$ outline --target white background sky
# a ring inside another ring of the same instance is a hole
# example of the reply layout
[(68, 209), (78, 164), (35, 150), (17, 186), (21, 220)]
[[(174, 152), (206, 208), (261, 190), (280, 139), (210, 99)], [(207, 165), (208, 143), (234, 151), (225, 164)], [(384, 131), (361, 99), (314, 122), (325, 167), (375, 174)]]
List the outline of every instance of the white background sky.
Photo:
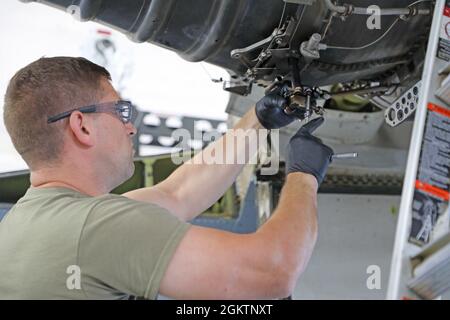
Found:
[[(106, 66), (116, 81), (120, 73), (126, 72), (127, 76), (121, 84), (124, 88), (121, 96), (134, 102), (140, 109), (160, 114), (183, 115), (217, 119), (226, 119), (225, 108), (230, 95), (222, 90), (222, 85), (211, 82), (208, 72), (213, 78), (228, 78), (228, 74), (223, 70), (208, 64), (187, 62), (174, 53), (147, 43), (133, 43), (124, 35), (113, 31), (109, 38), (116, 44), (117, 50), (110, 61), (110, 65)], [(31, 62), (43, 56), (83, 56), (98, 63), (95, 56), (94, 43), (99, 37), (97, 29), (111, 30), (103, 26), (90, 22), (78, 22), (65, 12), (40, 4), (33, 3), (25, 4), (15, 0), (2, 0), (0, 12), (0, 90), (1, 94), (0, 105), (1, 120), (0, 125), (0, 172), (24, 169), (26, 166), (14, 149), (3, 125), (3, 98), (8, 81), (16, 71)]]

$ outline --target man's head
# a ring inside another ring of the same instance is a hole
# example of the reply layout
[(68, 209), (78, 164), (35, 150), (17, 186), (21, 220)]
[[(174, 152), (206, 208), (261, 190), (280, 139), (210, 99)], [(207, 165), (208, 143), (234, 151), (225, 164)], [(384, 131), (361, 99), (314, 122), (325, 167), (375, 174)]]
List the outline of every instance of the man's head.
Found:
[(86, 113), (74, 110), (68, 117), (52, 123), (48, 123), (48, 118), (76, 108), (101, 103), (114, 102), (120, 99), (117, 93), (110, 84), (110, 75), (107, 70), (83, 58), (61, 57), (40, 59), (19, 70), (10, 81), (5, 95), (4, 112), (5, 125), (15, 147), (32, 171), (50, 167), (61, 167), (78, 160), (91, 161), (90, 166), (98, 166), (99, 174), (104, 170), (111, 173), (111, 169), (122, 180), (132, 175), (132, 146), (130, 138), (136, 131), (131, 123), (125, 124), (112, 113)]

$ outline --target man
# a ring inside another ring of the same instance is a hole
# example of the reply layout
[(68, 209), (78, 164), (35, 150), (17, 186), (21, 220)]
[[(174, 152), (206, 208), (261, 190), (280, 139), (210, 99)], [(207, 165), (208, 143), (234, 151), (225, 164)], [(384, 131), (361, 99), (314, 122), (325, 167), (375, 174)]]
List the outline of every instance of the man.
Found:
[[(324, 120), (320, 117), (306, 125), (291, 139), (287, 154), (286, 181), (279, 203), (272, 217), (255, 233), (242, 235), (191, 225), (187, 222), (212, 205), (232, 183), (242, 168), (242, 164), (213, 165), (185, 163), (158, 185), (128, 192), (122, 195), (108, 194), (111, 190), (129, 178), (134, 170), (131, 137), (137, 131), (130, 121), (130, 106), (120, 98), (109, 82), (110, 76), (105, 69), (82, 58), (56, 57), (39, 59), (17, 72), (10, 82), (5, 96), (4, 121), (15, 147), (30, 167), (31, 187), (0, 223), (0, 298), (126, 299), (131, 296), (155, 299), (158, 293), (172, 298), (191, 299), (236, 299), (281, 298), (291, 294), (297, 280), (308, 262), (317, 237), (316, 200), (317, 188), (324, 176), (333, 151), (310, 134)], [(254, 130), (279, 128), (295, 120), (283, 112), (286, 101), (280, 94), (280, 86), (260, 100), (240, 121), (234, 129)], [(225, 149), (229, 133), (207, 148)]]

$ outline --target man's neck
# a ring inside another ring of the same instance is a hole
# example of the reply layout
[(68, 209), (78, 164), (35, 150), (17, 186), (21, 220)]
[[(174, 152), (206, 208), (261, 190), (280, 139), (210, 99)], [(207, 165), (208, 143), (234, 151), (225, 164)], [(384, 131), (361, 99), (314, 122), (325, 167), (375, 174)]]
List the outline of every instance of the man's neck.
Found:
[(52, 174), (49, 172), (35, 171), (31, 171), (30, 178), (31, 186), (35, 188), (62, 187), (71, 189), (90, 196), (96, 196), (108, 193), (110, 191), (102, 185), (95, 183), (95, 179), (86, 177), (83, 177), (79, 175), (73, 176), (68, 175), (64, 176)]
[(81, 193), (83, 193), (87, 194), (87, 192), (81, 189), (74, 185), (61, 181), (48, 181), (50, 182), (46, 182), (39, 184), (32, 184), (32, 187), (36, 188), (40, 188), (59, 187), (63, 187), (67, 188), (72, 189)]

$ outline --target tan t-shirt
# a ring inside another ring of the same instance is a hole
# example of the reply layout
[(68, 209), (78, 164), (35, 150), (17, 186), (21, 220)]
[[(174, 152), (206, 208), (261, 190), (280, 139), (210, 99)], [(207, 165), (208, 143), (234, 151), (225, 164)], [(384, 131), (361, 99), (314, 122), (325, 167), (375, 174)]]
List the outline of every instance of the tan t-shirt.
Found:
[(160, 282), (174, 252), (190, 225), (181, 221), (164, 209), (154, 205), (129, 199), (123, 196), (110, 194), (96, 197), (91, 197), (66, 188), (30, 188), (27, 192), (7, 214), (0, 223), (0, 299), (127, 299), (131, 296), (155, 299), (158, 293)]

